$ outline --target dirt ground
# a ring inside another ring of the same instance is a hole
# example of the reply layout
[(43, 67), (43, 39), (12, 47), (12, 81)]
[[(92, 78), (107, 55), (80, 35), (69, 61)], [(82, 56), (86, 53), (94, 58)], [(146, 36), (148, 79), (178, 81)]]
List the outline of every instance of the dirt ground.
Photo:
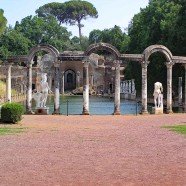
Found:
[(75, 186), (114, 185), (118, 186), (122, 185), (131, 186), (148, 186), (159, 185), (166, 186), (170, 185), (175, 186), (182, 186), (186, 185), (186, 139), (184, 135), (178, 134), (162, 127), (166, 125), (181, 124), (186, 124), (186, 114), (175, 114), (173, 115), (165, 115), (157, 116), (153, 115), (145, 116), (53, 116), (25, 116), (21, 123), (21, 127), (26, 127), (26, 131), (19, 134), (0, 136), (0, 186), (15, 186), (19, 185), (30, 186), (66, 186), (70, 185)]

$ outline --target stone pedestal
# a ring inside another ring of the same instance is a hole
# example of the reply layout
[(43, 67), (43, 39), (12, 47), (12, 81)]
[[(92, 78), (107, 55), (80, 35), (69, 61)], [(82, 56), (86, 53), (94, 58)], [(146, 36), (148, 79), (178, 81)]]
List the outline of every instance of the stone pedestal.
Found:
[(35, 115), (48, 115), (49, 113), (49, 107), (37, 107), (35, 111)]
[(152, 114), (154, 114), (158, 115), (163, 114), (163, 107), (152, 107)]

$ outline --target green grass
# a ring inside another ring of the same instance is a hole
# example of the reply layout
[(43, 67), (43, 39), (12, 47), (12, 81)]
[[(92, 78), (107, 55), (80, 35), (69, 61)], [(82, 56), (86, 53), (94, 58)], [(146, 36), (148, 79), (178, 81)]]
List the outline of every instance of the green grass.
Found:
[(177, 125), (173, 126), (167, 126), (163, 127), (166, 128), (172, 131), (182, 134), (186, 135), (186, 125)]
[(11, 135), (18, 134), (22, 133), (26, 131), (26, 128), (20, 127), (17, 128), (13, 127), (1, 127), (0, 130), (0, 136), (7, 135)]

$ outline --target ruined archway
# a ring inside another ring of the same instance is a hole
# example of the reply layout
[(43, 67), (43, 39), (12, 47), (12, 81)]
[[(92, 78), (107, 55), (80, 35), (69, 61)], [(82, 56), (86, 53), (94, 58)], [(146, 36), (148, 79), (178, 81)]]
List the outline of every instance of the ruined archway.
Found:
[(159, 52), (165, 55), (167, 62), (172, 63), (172, 54), (168, 48), (162, 45), (152, 45), (148, 47), (144, 50), (144, 51), (143, 53), (144, 57), (143, 61), (147, 62), (149, 59), (149, 58), (153, 53), (158, 52)]
[(93, 44), (88, 47), (84, 54), (86, 55), (84, 56), (89, 56), (91, 54), (96, 52), (100, 50), (108, 51), (109, 52), (113, 55), (114, 55), (116, 59), (120, 59), (121, 55), (119, 51), (118, 51), (116, 47), (112, 46), (111, 44), (105, 43), (95, 43), (97, 44)]
[(49, 53), (55, 57), (55, 61), (58, 59), (59, 55), (59, 51), (54, 47), (50, 45), (46, 45), (42, 44), (44, 45), (38, 45), (32, 48), (29, 52), (28, 56), (28, 60), (29, 64), (33, 59), (36, 52), (37, 53), (39, 51), (44, 51)]

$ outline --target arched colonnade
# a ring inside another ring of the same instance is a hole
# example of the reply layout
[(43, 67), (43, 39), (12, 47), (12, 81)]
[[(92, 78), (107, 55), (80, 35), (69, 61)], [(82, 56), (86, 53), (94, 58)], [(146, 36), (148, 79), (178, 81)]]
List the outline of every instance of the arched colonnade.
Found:
[[(126, 67), (127, 61), (135, 61), (141, 63), (142, 71), (142, 89), (141, 94), (142, 110), (142, 114), (148, 114), (147, 107), (147, 76), (148, 66), (150, 62), (149, 59), (152, 54), (156, 52), (162, 53), (166, 58), (165, 64), (167, 68), (167, 113), (172, 113), (172, 68), (175, 63), (179, 63), (183, 65), (185, 69), (185, 83), (186, 81), (186, 57), (178, 56), (173, 56), (169, 49), (164, 46), (160, 45), (152, 45), (145, 49), (142, 54), (122, 54), (113, 46), (109, 44), (105, 43), (95, 43), (97, 44), (90, 45), (84, 53), (84, 54), (81, 58), (83, 65), (83, 108), (82, 115), (90, 115), (89, 108), (89, 66), (91, 63), (89, 56), (93, 53), (104, 50), (110, 53), (115, 57), (111, 64), (115, 69), (115, 85), (114, 106), (114, 110), (113, 115), (120, 115), (120, 67)], [(50, 53), (54, 58), (54, 63), (53, 61), (54, 69), (54, 110), (53, 114), (60, 114), (60, 102), (59, 104), (60, 96), (60, 64), (64, 62), (58, 50), (54, 47), (50, 45), (39, 45), (32, 48), (27, 56), (22, 56), (10, 57), (8, 60), (9, 64), (17, 61), (21, 61), (26, 63), (27, 67), (27, 77), (28, 81), (27, 88), (27, 98), (26, 105), (27, 113), (32, 113), (32, 107), (31, 103), (32, 97), (32, 71), (33, 59), (35, 55), (38, 51), (44, 51)], [(185, 100), (184, 107), (186, 112), (186, 84), (185, 87)], [(7, 76), (10, 81), (11, 72), (9, 69)], [(7, 68), (11, 68), (10, 64)]]

